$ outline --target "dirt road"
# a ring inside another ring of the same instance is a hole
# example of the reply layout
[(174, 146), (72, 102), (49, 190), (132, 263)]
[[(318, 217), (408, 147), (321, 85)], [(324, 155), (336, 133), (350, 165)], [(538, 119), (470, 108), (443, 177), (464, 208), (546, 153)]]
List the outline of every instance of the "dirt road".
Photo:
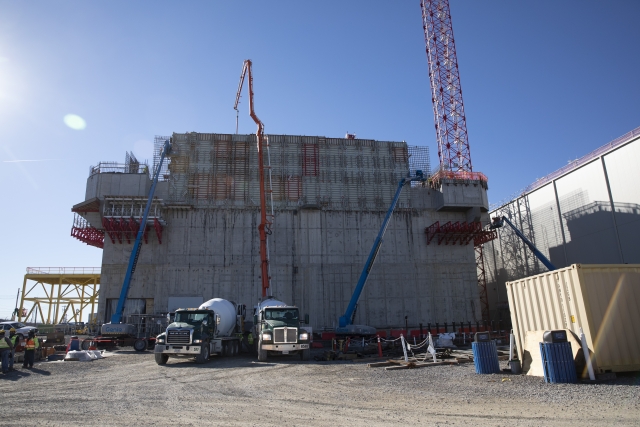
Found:
[(260, 364), (250, 357), (215, 359), (204, 365), (172, 359), (166, 366), (156, 366), (152, 353), (115, 352), (107, 358), (90, 362), (39, 362), (33, 370), (23, 369), (0, 377), (0, 425), (10, 426), (87, 424), (106, 426), (157, 425), (200, 426), (204, 425), (243, 426), (384, 426), (393, 425), (560, 426), (640, 426), (640, 378), (629, 374), (609, 383), (591, 385), (583, 384), (561, 385), (544, 384), (541, 378), (507, 375), (475, 375), (472, 364), (386, 372), (383, 368), (367, 368), (366, 364), (345, 362), (301, 362), (296, 359), (283, 357)]

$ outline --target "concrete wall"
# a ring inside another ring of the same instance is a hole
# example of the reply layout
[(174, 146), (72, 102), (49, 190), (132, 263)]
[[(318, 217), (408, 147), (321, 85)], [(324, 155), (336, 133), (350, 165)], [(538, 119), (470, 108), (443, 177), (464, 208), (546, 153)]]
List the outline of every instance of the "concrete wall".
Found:
[[(129, 296), (133, 298), (153, 298), (156, 312), (166, 311), (169, 297), (183, 296), (222, 297), (253, 306), (261, 295), (257, 224), (259, 220), (258, 211), (207, 209), (171, 210), (165, 216), (167, 225), (161, 246), (153, 235), (149, 244), (143, 246)], [(391, 222), (383, 245), (360, 302), (356, 322), (379, 327), (403, 326), (405, 315), (411, 324), (475, 320), (480, 313), (473, 312), (479, 305), (473, 246), (427, 246), (423, 229), (435, 221), (464, 221), (464, 213), (439, 213), (426, 209), (397, 212)], [(314, 328), (333, 328), (346, 307), (385, 213), (303, 210), (278, 212), (270, 241), (271, 252), (272, 290), (277, 298), (299, 306), (304, 314), (309, 314)], [(103, 257), (99, 311), (104, 318), (106, 299), (118, 297), (132, 245), (114, 244), (106, 240)]]
[(147, 174), (129, 174), (110, 172), (108, 173), (100, 173), (92, 175), (87, 179), (87, 187), (85, 197), (86, 200), (97, 197), (102, 198), (105, 196), (147, 196), (150, 185), (150, 181)]
[[(545, 185), (521, 196), (492, 211), (490, 217), (506, 215), (558, 269), (575, 263), (590, 264), (640, 264), (640, 170), (637, 166), (640, 161), (640, 137), (631, 137), (628, 141), (608, 151), (604, 150), (582, 166), (552, 180)], [(510, 229), (502, 228), (499, 232), (499, 239), (485, 245), (485, 265), (487, 269), (488, 291), (493, 318), (508, 318), (507, 295), (504, 283), (548, 271)]]

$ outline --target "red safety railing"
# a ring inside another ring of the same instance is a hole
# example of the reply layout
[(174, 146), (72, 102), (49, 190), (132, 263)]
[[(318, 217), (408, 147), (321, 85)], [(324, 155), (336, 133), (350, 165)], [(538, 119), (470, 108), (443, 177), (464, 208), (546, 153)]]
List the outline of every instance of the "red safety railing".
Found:
[(431, 176), (431, 180), (436, 182), (445, 179), (457, 180), (476, 181), (481, 181), (487, 184), (488, 178), (483, 173), (479, 172), (456, 171), (442, 170), (438, 170), (435, 174)]

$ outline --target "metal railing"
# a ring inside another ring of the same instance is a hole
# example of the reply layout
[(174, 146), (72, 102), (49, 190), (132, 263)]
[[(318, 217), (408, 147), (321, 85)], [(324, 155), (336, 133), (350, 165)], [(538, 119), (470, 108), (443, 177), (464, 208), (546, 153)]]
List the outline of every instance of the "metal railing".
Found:
[(101, 267), (26, 267), (27, 274), (101, 274)]
[(531, 192), (536, 189), (537, 189), (570, 171), (571, 171), (589, 162), (607, 152), (623, 144), (640, 135), (640, 127), (637, 127), (629, 132), (600, 147), (593, 151), (571, 162), (559, 169), (535, 181), (524, 189), (521, 193), (523, 195)]
[(89, 176), (101, 173), (119, 173), (142, 174), (147, 174), (149, 177), (150, 170), (149, 166), (145, 163), (137, 164), (129, 164), (114, 162), (101, 162), (96, 165), (90, 167), (90, 171)]

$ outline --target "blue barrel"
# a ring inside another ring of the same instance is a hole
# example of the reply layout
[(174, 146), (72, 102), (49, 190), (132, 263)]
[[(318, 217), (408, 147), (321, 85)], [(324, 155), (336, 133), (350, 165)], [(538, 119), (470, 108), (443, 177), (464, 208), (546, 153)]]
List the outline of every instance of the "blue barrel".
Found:
[(540, 343), (540, 352), (543, 365), (544, 377), (545, 382), (550, 383), (573, 383), (577, 382), (577, 375), (570, 342), (560, 342), (558, 343)]
[(472, 342), (472, 348), (476, 373), (481, 374), (488, 374), (499, 373), (500, 369), (497, 350), (495, 341), (489, 341), (485, 342)]

